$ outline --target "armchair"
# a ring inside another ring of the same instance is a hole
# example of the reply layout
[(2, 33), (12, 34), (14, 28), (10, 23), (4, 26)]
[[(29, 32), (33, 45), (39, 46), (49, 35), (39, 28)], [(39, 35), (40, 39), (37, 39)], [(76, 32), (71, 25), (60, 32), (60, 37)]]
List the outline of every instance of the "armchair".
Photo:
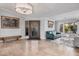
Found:
[(46, 31), (46, 39), (48, 39), (53, 40), (58, 38), (62, 36), (60, 35), (61, 33), (53, 31)]

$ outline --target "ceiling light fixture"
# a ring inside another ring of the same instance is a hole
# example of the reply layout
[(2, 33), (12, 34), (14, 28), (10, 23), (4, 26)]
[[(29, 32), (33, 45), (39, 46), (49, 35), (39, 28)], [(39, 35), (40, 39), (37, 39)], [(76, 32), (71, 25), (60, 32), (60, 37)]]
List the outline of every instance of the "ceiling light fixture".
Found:
[(16, 12), (23, 14), (29, 15), (27, 14), (32, 14), (32, 5), (29, 3), (17, 3), (16, 6)]

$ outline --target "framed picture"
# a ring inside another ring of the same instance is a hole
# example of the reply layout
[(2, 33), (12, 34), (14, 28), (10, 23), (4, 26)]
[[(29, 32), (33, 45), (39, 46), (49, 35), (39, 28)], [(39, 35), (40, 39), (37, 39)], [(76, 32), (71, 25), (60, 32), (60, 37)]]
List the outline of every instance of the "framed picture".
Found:
[(14, 17), (2, 16), (1, 17), (1, 28), (19, 28), (19, 18)]
[(60, 24), (60, 32), (63, 32), (63, 24)]
[(54, 22), (52, 21), (48, 21), (48, 28), (52, 28), (54, 24)]

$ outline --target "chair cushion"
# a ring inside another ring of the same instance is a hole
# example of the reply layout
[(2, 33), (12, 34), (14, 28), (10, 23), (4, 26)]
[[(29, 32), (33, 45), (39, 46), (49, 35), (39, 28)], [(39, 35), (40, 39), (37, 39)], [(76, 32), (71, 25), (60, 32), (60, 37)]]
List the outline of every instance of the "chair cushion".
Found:
[(53, 31), (54, 36), (56, 36), (56, 31)]

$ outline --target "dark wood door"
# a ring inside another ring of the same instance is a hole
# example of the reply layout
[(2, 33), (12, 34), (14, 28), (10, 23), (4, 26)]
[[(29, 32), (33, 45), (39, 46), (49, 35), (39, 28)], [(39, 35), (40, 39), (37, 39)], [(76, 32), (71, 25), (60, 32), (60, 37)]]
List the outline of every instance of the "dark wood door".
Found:
[(29, 35), (30, 39), (40, 39), (40, 21), (29, 21)]

